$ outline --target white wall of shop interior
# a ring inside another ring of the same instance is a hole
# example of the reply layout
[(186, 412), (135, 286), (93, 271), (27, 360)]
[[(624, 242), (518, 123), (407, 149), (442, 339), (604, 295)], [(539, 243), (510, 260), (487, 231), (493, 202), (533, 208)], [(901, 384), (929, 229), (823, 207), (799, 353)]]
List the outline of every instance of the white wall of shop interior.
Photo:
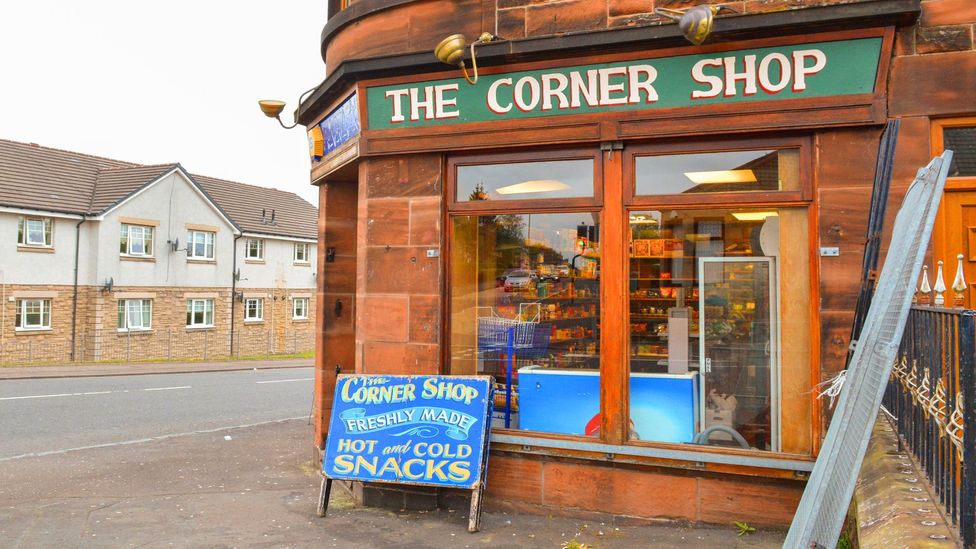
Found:
[[(185, 177), (176, 172), (155, 183), (107, 214), (100, 224), (97, 248), (97, 262), (96, 283), (101, 284), (110, 277), (117, 286), (186, 287), (209, 287), (230, 286), (231, 282), (234, 229), (195, 188)], [(154, 236), (154, 262), (124, 261), (120, 256), (120, 230), (122, 217), (159, 221)], [(180, 250), (187, 247), (187, 224), (217, 227), (214, 250), (214, 262), (191, 262), (184, 251), (172, 251), (167, 242), (178, 239)]]
[[(263, 238), (256, 236), (244, 236), (238, 240), (238, 263), (241, 273), (241, 278), (238, 283), (239, 288), (266, 288), (311, 289), (315, 287), (316, 255), (316, 244), (312, 242), (308, 243), (310, 261), (306, 264), (297, 264), (293, 261), (295, 241), (272, 238)], [(264, 258), (263, 263), (245, 259), (246, 243), (248, 239), (264, 240)]]

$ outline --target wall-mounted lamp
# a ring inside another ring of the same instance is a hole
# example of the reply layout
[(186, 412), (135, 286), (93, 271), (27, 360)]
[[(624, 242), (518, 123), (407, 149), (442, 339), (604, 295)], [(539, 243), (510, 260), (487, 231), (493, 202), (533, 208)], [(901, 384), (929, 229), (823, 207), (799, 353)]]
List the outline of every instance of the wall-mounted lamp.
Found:
[(705, 41), (711, 32), (715, 15), (722, 9), (729, 9), (722, 6), (708, 5), (701, 5), (685, 10), (679, 10), (664, 8), (655, 9), (656, 14), (677, 21), (684, 37), (695, 45), (700, 45)]
[[(286, 105), (286, 102), (278, 100), (259, 100), (258, 103), (261, 110), (267, 117), (275, 118), (284, 129), (292, 129), (298, 125), (297, 118), (292, 125), (287, 125), (281, 120), (280, 115)], [(302, 94), (299, 99), (299, 105), (304, 101), (305, 97), (318, 87), (313, 87)]]
[(470, 48), (474, 78), (469, 77), (463, 58), (464, 49), (466, 45), (464, 36), (460, 34), (451, 35), (442, 40), (434, 49), (434, 55), (442, 62), (449, 65), (460, 67), (466, 80), (470, 84), (476, 84), (478, 77), (476, 59), (474, 50), (475, 46), (494, 41), (497, 37), (487, 32), (483, 32), (475, 41), (470, 44)]

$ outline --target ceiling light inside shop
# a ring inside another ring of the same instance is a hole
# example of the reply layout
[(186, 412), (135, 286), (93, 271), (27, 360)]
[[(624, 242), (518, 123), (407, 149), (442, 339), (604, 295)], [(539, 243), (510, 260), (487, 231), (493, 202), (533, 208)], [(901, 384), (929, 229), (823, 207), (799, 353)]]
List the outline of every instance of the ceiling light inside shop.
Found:
[(631, 224), (657, 224), (658, 220), (649, 216), (641, 214), (632, 214), (628, 217)]
[(497, 193), (503, 195), (537, 193), (565, 190), (571, 187), (565, 183), (557, 180), (529, 180), (496, 189)]
[(738, 170), (726, 170), (699, 172), (685, 172), (684, 175), (693, 182), (697, 184), (716, 184), (739, 183), (756, 183), (757, 179), (754, 172), (749, 169), (740, 169)]
[(769, 217), (779, 217), (777, 212), (768, 211), (766, 212), (732, 212), (733, 217), (740, 221), (763, 221)]

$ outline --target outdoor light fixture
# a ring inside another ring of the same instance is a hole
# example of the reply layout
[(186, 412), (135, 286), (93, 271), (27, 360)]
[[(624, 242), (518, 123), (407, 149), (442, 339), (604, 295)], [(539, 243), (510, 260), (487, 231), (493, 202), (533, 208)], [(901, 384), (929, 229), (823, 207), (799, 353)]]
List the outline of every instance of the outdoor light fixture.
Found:
[[(297, 118), (292, 125), (285, 125), (283, 121), (281, 120), (280, 115), (286, 105), (285, 101), (275, 100), (259, 100), (258, 103), (261, 110), (267, 117), (276, 119), (283, 128), (288, 129), (292, 129), (298, 125)], [(302, 94), (299, 99), (299, 106), (307, 95), (317, 88), (313, 87)]]
[(478, 79), (477, 65), (474, 51), (475, 46), (494, 41), (497, 37), (487, 32), (483, 32), (475, 41), (470, 44), (471, 57), (474, 76), (473, 78), (469, 77), (463, 58), (464, 49), (466, 45), (464, 36), (460, 34), (451, 35), (442, 40), (434, 49), (434, 55), (442, 62), (449, 65), (460, 67), (466, 80), (470, 84), (475, 84)]
[(679, 10), (664, 8), (655, 8), (655, 14), (677, 21), (684, 37), (695, 45), (700, 45), (705, 41), (711, 32), (715, 14), (721, 10), (724, 6), (712, 6), (700, 5), (686, 10)]

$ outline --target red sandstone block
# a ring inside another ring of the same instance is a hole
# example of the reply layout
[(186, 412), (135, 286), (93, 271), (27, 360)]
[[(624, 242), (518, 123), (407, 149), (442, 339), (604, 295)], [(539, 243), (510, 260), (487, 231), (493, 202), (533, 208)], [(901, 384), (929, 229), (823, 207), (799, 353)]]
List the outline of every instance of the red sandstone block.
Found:
[(408, 326), (407, 322), (408, 300), (407, 296), (367, 296), (364, 302), (363, 319), (365, 327), (365, 339), (372, 341), (394, 341), (403, 342), (407, 340)]
[(733, 520), (743, 521), (756, 526), (789, 526), (804, 490), (802, 482), (784, 481), (764, 481), (754, 478), (742, 480), (733, 480), (701, 478), (699, 484), (701, 515), (702, 522), (729, 523)]
[(531, 459), (492, 455), (489, 461), (490, 473), (488, 477), (488, 486), (486, 494), (491, 499), (508, 502), (518, 502), (542, 505), (542, 462)]
[(915, 49), (917, 54), (922, 54), (972, 50), (973, 44), (972, 25), (958, 25), (956, 26), (918, 27), (916, 31)]
[(957, 24), (976, 23), (976, 3), (971, 0), (930, 0), (922, 3), (921, 26), (928, 26), (951, 25)]
[(441, 201), (439, 197), (412, 199), (409, 204), (409, 220), (410, 224), (409, 241), (410, 245), (429, 246), (439, 246), (441, 241)]
[(566, 507), (638, 517), (697, 520), (697, 480), (679, 473), (672, 475), (655, 473), (620, 467), (563, 463), (544, 463), (543, 503), (549, 506)]
[(367, 245), (405, 245), (409, 243), (409, 210), (410, 206), (409, 201), (405, 200), (369, 200), (367, 210)]
[(894, 52), (894, 56), (902, 56), (913, 55), (915, 52), (915, 26), (900, 29), (895, 35)]
[(607, 28), (607, 6), (605, 1), (587, 0), (571, 0), (553, 4), (533, 5), (528, 7), (526, 13), (526, 36), (539, 36)]
[(498, 21), (498, 34), (505, 39), (513, 39), (524, 38), (526, 30), (525, 27), (526, 9), (523, 7), (508, 9), (498, 9), (497, 13)]
[[(919, 115), (945, 115), (971, 112), (973, 108), (973, 91), (976, 87), (976, 50), (938, 55), (918, 55), (906, 57), (898, 57), (893, 60), (889, 87), (889, 117), (897, 117)], [(917, 46), (917, 52), (921, 53), (922, 49)]]
[(397, 247), (391, 248), (370, 246), (366, 248), (366, 264), (365, 281), (367, 293), (416, 293), (430, 295), (440, 293), (440, 281), (439, 272), (441, 258), (427, 258), (425, 247)]
[(615, 17), (629, 15), (648, 13), (653, 12), (654, 4), (647, 0), (608, 0), (608, 13), (610, 17)]
[(363, 373), (399, 375), (433, 375), (438, 373), (439, 367), (439, 345), (430, 345), (367, 341), (363, 345)]
[(433, 296), (411, 295), (409, 299), (409, 338), (410, 342), (429, 343), (438, 343), (440, 339), (441, 323), (441, 296)]

